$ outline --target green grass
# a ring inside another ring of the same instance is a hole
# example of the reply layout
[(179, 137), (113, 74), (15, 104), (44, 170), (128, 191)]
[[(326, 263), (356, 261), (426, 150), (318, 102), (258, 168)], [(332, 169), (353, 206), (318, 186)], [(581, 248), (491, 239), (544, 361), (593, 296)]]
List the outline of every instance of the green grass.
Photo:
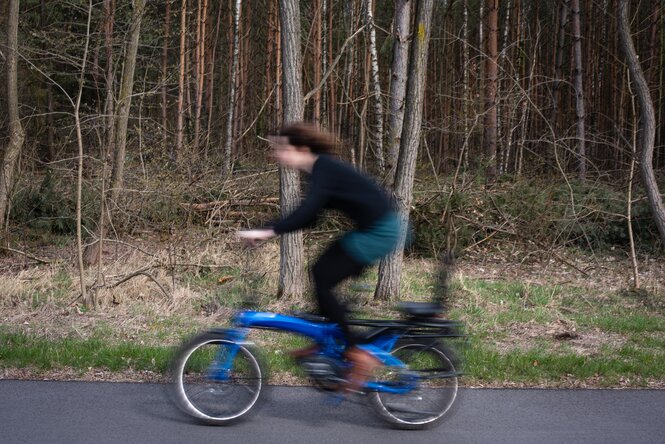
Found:
[(464, 354), (465, 371), (472, 382), (483, 383), (508, 381), (532, 385), (555, 385), (573, 380), (582, 381), (595, 379), (598, 386), (613, 386), (626, 379), (632, 380), (634, 386), (646, 386), (646, 378), (654, 378), (662, 380), (665, 376), (665, 354), (641, 350), (631, 346), (625, 346), (617, 350), (605, 349), (597, 356), (584, 356), (569, 352), (557, 352), (543, 348), (536, 348), (528, 350), (515, 350), (505, 353), (500, 353), (489, 346), (478, 344), (468, 348)]
[(129, 342), (124, 342), (113, 344), (102, 339), (96, 338), (86, 340), (71, 338), (60, 339), (54, 341), (18, 333), (0, 333), (0, 367), (30, 367), (42, 370), (58, 369), (67, 367), (82, 370), (90, 368), (102, 368), (114, 371), (129, 369), (162, 372), (166, 371), (171, 351), (170, 347), (157, 347), (143, 346)]
[[(504, 383), (545, 386), (571, 385), (587, 383), (599, 386), (646, 386), (647, 379), (665, 382), (665, 317), (656, 303), (658, 295), (636, 295), (624, 292), (595, 292), (576, 287), (544, 286), (517, 282), (465, 279), (454, 283), (449, 318), (463, 320), (470, 338), (458, 353), (463, 356), (464, 370), (470, 383), (500, 385)], [(146, 370), (162, 373), (166, 371), (172, 347), (158, 344), (175, 344), (186, 335), (207, 327), (181, 314), (161, 316), (145, 308), (137, 308), (137, 315), (146, 316), (144, 328), (133, 336), (120, 335), (112, 323), (99, 319), (88, 332), (90, 339), (75, 337), (51, 340), (8, 328), (0, 329), (0, 367), (27, 367), (43, 370), (70, 368), (85, 371), (89, 368), (103, 368), (111, 371)], [(244, 302), (244, 295), (262, 291), (262, 276), (253, 276), (249, 281), (240, 276), (239, 270), (218, 270), (213, 269), (186, 276), (189, 284), (206, 290), (200, 298), (194, 300), (195, 309), (214, 312), (220, 308), (239, 308)], [(256, 342), (276, 382), (306, 382), (303, 372), (295, 366), (287, 351), (307, 346), (307, 340), (298, 336), (258, 330), (250, 335), (250, 340)], [(414, 277), (410, 275), (403, 283), (408, 293), (417, 300), (427, 300), (425, 293), (431, 291), (426, 280), (426, 270)], [(391, 318), (396, 316), (392, 306), (360, 303), (355, 316), (369, 318)], [(367, 285), (374, 271), (348, 285), (352, 301), (372, 300)], [(551, 329), (560, 325), (585, 339), (586, 343), (556, 338)], [(69, 286), (71, 277), (57, 274), (50, 298), (63, 287)], [(234, 280), (219, 280), (232, 275)]]

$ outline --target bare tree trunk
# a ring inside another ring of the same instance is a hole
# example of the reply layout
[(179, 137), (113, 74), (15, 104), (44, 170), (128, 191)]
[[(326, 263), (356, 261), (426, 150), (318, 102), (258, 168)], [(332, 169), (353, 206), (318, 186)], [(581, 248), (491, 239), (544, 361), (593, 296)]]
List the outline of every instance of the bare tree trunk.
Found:
[(628, 85), (631, 96), (631, 108), (633, 119), (632, 139), (631, 150), (631, 156), (628, 183), (627, 198), (627, 207), (626, 218), (629, 238), (630, 254), (633, 271), (633, 287), (638, 290), (640, 286), (637, 258), (635, 248), (634, 238), (632, 226), (632, 191), (635, 165), (637, 158), (638, 127), (637, 116), (635, 101), (635, 95), (632, 89), (630, 79)]
[(76, 230), (77, 244), (78, 262), (80, 281), (81, 296), (86, 306), (91, 307), (95, 307), (95, 299), (88, 297), (84, 276), (83, 252), (82, 239), (82, 192), (83, 170), (83, 139), (81, 131), (80, 116), (79, 112), (83, 91), (90, 36), (90, 25), (93, 5), (92, 0), (89, 0), (88, 14), (85, 45), (79, 81), (79, 88), (74, 109), (75, 126), (77, 135), (78, 151), (77, 189), (76, 220)]
[(133, 92), (134, 74), (140, 34), (140, 27), (145, 8), (145, 0), (132, 0), (132, 22), (129, 39), (127, 46), (118, 104), (116, 135), (116, 148), (113, 167), (111, 177), (111, 183), (110, 198), (112, 203), (116, 202), (123, 183), (124, 167), (126, 149), (128, 121), (131, 107), (131, 100)]
[[(100, 149), (100, 154), (102, 165), (102, 187), (105, 187), (110, 154), (114, 153), (115, 139), (115, 105), (114, 101), (115, 93), (115, 71), (113, 54), (113, 29), (115, 9), (115, 0), (104, 0), (104, 33), (106, 61), (106, 68), (105, 81), (106, 95), (104, 109), (104, 122), (105, 126), (104, 133), (104, 140)], [(83, 256), (84, 266), (97, 263), (101, 268), (101, 260), (103, 248), (103, 241), (105, 234), (107, 204), (105, 191), (102, 189), (101, 198), (98, 237), (97, 241), (86, 246)], [(91, 299), (90, 302), (94, 305), (95, 301)]]
[[(322, 0), (321, 13), (321, 40), (322, 56), (321, 60), (322, 72), (326, 73), (329, 65), (328, 61), (329, 53), (328, 46), (328, 41), (327, 39), (331, 28), (328, 27), (328, 4), (327, 0)], [(322, 84), (321, 118), (321, 124), (323, 128), (328, 129), (330, 128), (328, 91), (328, 83), (327, 81)]]
[(365, 9), (365, 16), (369, 37), (369, 47), (371, 59), (371, 65), (372, 93), (374, 105), (375, 122), (374, 129), (371, 133), (371, 138), (373, 141), (374, 148), (380, 174), (384, 174), (385, 168), (383, 141), (384, 134), (383, 123), (383, 109), (381, 88), (380, 83), (378, 57), (376, 45), (376, 34), (374, 26), (373, 11), (373, 0), (366, 0)]
[(179, 76), (178, 99), (178, 109), (176, 133), (175, 153), (171, 148), (171, 160), (177, 163), (182, 153), (184, 137), (184, 107), (186, 54), (187, 0), (182, 0), (181, 6), (180, 29), (180, 63)]
[(374, 298), (381, 300), (386, 300), (399, 297), (402, 262), (408, 222), (412, 199), (412, 193), (418, 149), (420, 143), (428, 52), (431, 29), (431, 22), (433, 6), (433, 0), (418, 0), (417, 4), (415, 26), (416, 30), (412, 43), (407, 84), (405, 117), (394, 189), (394, 195), (402, 228), (397, 246), (393, 254), (381, 261), (379, 268), (379, 276)]
[[(275, 63), (276, 67), (275, 71), (276, 79), (275, 110), (275, 117), (274, 122), (275, 126), (280, 125), (283, 120), (283, 105), (282, 101), (283, 91), (282, 57), (281, 34), (281, 27), (280, 18), (277, 16), (275, 23), (275, 42), (276, 46), (275, 51)], [(276, 11), (277, 15), (279, 16), (279, 11)], [(274, 0), (278, 2), (280, 0)]]
[(214, 96), (216, 56), (216, 50), (217, 50), (223, 4), (221, 2), (218, 7), (217, 17), (215, 23), (215, 27), (214, 38), (211, 39), (211, 47), (212, 45), (209, 67), (208, 87), (206, 93), (208, 97), (208, 114), (207, 131), (204, 152), (204, 161), (207, 163), (209, 151), (209, 146), (212, 138), (213, 106), (214, 102), (213, 98)]
[(7, 107), (9, 131), (9, 142), (4, 151), (0, 173), (0, 229), (6, 229), (6, 219), (9, 208), (10, 197), (15, 181), (15, 172), (18, 159), (21, 153), (25, 137), (24, 131), (20, 121), (18, 102), (18, 84), (17, 73), (18, 55), (17, 51), (18, 41), (19, 0), (10, 0), (7, 19), (7, 46), (6, 65), (7, 87)]
[(233, 36), (233, 56), (231, 72), (231, 76), (229, 80), (229, 101), (224, 154), (223, 175), (228, 176), (231, 171), (231, 163), (232, 153), (233, 135), (234, 113), (236, 105), (236, 87), (238, 72), (239, 57), (240, 17), (242, 6), (242, 0), (236, 0), (234, 13)]
[[(356, 157), (355, 154), (355, 145), (351, 139), (350, 131), (352, 114), (350, 111), (353, 105), (351, 99), (353, 95), (354, 81), (354, 59), (356, 50), (354, 41), (352, 40), (349, 45), (346, 57), (346, 64), (344, 78), (344, 82), (341, 88), (343, 99), (339, 117), (340, 127), (340, 132), (344, 134), (350, 142), (349, 144), (351, 152), (350, 155), (350, 161), (355, 166)], [(354, 31), (354, 24), (355, 2), (351, 2), (344, 3), (344, 19), (347, 35), (352, 35)]]
[(105, 147), (102, 155), (106, 162), (111, 153), (115, 153), (115, 68), (114, 63), (113, 40), (114, 15), (115, 11), (115, 0), (105, 0), (104, 6), (105, 12), (105, 37), (106, 69), (105, 81), (106, 83), (105, 116)]
[(387, 141), (387, 162), (386, 185), (391, 188), (394, 182), (401, 140), (404, 117), (404, 109), (408, 66), (408, 39), (410, 31), (411, 5), (411, 0), (395, 0), (395, 13), (393, 31), (393, 56), (391, 72), (389, 114)]
[(557, 131), (557, 117), (559, 104), (560, 86), (563, 76), (562, 70), (566, 32), (566, 28), (569, 16), (568, 12), (570, 0), (561, 0), (557, 46), (555, 61), (555, 77), (552, 86), (552, 108), (551, 123), (553, 128)]
[(171, 0), (166, 0), (166, 6), (163, 39), (161, 73), (161, 80), (162, 84), (161, 91), (162, 132), (164, 145), (166, 145), (166, 141), (168, 136), (168, 107), (167, 92), (168, 62), (168, 53), (170, 30), (171, 8)]
[(208, 0), (198, 0), (197, 7), (196, 33), (194, 57), (194, 65), (195, 71), (194, 75), (195, 85), (194, 118), (194, 135), (192, 145), (192, 152), (194, 157), (198, 156), (200, 147), (201, 127), (201, 119), (203, 104), (203, 90), (206, 60), (205, 59), (206, 20), (207, 16)]
[(317, 87), (321, 81), (322, 71), (321, 61), (322, 31), (322, 21), (321, 0), (314, 0), (312, 7), (314, 11), (313, 24), (313, 47), (312, 62), (314, 66), (314, 71), (313, 82), (316, 89), (315, 89), (313, 97), (313, 120), (316, 124), (320, 124), (321, 120), (321, 102), (322, 94), (321, 89)]
[[(665, 100), (663, 100), (663, 93), (665, 90), (665, 86), (663, 83), (663, 77), (665, 74), (665, 0), (660, 0), (660, 51), (658, 67), (659, 74), (658, 77), (658, 117), (657, 121), (659, 126), (657, 143), (660, 147), (663, 143), (663, 137), (665, 134), (665, 124), (663, 121), (663, 108), (665, 108)], [(665, 149), (661, 149), (661, 159), (663, 159), (663, 164), (665, 164)]]
[[(498, 147), (497, 162), (499, 174), (504, 174), (506, 169), (507, 158), (509, 154), (511, 143), (511, 131), (504, 131), (504, 125), (507, 130), (511, 124), (511, 101), (508, 94), (504, 93), (504, 98), (497, 97), (497, 141), (501, 142)], [(503, 72), (509, 72), (506, 62), (508, 47), (509, 29), (510, 22), (511, 0), (507, 0), (505, 20), (504, 23), (502, 47), (499, 53), (498, 64), (503, 67)], [(501, 79), (497, 78), (497, 91), (505, 91), (505, 75)], [(506, 133), (506, 137), (504, 142), (504, 133)], [(518, 77), (515, 82), (519, 82)]]
[[(47, 145), (46, 147), (47, 161), (52, 162), (55, 160), (55, 127), (53, 115), (54, 110), (53, 95), (53, 86), (51, 81), (45, 78), (46, 94), (46, 116), (45, 116), (47, 136)], [(40, 5), (40, 26), (45, 29), (47, 27), (46, 18), (46, 0), (41, 0)], [(45, 40), (41, 46), (42, 51), (47, 51), (49, 45)], [(52, 63), (48, 63), (48, 69), (52, 71)]]
[[(304, 102), (302, 88), (301, 53), (300, 46), (300, 13), (299, 0), (280, 0), (280, 15), (282, 50), (284, 124), (301, 121), (304, 116)], [(303, 264), (303, 243), (302, 232), (298, 231), (281, 236), (280, 249), (280, 271), (278, 296), (283, 297), (299, 297), (304, 294), (305, 282), (306, 277)], [(292, 169), (280, 168), (280, 200), (281, 212), (284, 217), (293, 212), (298, 206), (300, 199), (300, 182), (298, 172)]]
[(585, 111), (584, 102), (583, 73), (582, 56), (580, 16), (579, 0), (571, 0), (571, 7), (573, 38), (574, 80), (576, 99), (577, 138), (578, 140), (577, 152), (578, 160), (578, 176), (580, 180), (585, 180), (587, 169), (586, 162), (585, 127)]
[(640, 107), (641, 121), (640, 129), (641, 155), (641, 161), (640, 165), (643, 179), (649, 201), (650, 208), (661, 237), (661, 242), (665, 247), (665, 208), (663, 204), (653, 170), (653, 155), (655, 136), (655, 114), (653, 104), (645, 77), (639, 62), (632, 39), (628, 22), (628, 0), (619, 0), (619, 34), (630, 74), (634, 83)]
[(464, 113), (463, 117), (464, 121), (464, 141), (461, 148), (462, 151), (461, 156), (464, 167), (468, 169), (468, 152), (469, 140), (471, 136), (470, 131), (469, 120), (471, 116), (471, 107), (472, 99), (471, 95), (470, 74), (471, 68), (470, 63), (470, 49), (471, 43), (469, 37), (468, 14), (468, 1), (464, 0), (463, 7), (463, 57), (463, 87)]
[(496, 103), (498, 72), (497, 59), (498, 11), (498, 0), (485, 0), (485, 4), (487, 9), (487, 28), (486, 55), (485, 106), (484, 149), (485, 153), (486, 173), (486, 180), (488, 184), (495, 183), (497, 171), (496, 164), (497, 142), (497, 107)]

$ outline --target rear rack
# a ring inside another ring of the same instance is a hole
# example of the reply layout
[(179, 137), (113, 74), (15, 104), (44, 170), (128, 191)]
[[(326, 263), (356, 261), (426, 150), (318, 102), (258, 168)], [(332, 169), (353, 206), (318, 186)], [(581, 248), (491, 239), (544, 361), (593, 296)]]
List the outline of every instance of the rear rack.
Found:
[(424, 319), (386, 320), (358, 319), (349, 320), (347, 324), (356, 326), (371, 327), (372, 331), (368, 332), (368, 338), (376, 336), (390, 330), (398, 330), (404, 332), (402, 338), (442, 338), (440, 337), (459, 338), (466, 337), (463, 331), (463, 324), (458, 321), (430, 318)]

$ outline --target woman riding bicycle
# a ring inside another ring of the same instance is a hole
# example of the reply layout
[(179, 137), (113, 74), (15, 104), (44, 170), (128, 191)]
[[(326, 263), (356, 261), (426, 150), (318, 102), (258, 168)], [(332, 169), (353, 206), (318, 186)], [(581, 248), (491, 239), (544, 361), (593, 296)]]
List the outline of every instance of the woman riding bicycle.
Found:
[(310, 176), (310, 188), (300, 207), (288, 216), (267, 228), (239, 232), (239, 237), (248, 241), (265, 240), (278, 235), (298, 230), (314, 224), (322, 209), (338, 209), (354, 222), (354, 229), (332, 243), (320, 257), (311, 269), (320, 313), (341, 327), (347, 344), (346, 358), (354, 365), (348, 377), (350, 389), (359, 389), (379, 363), (375, 358), (357, 346), (358, 340), (350, 329), (347, 320), (345, 307), (338, 299), (333, 291), (336, 286), (347, 278), (360, 274), (363, 270), (391, 252), (396, 246), (400, 228), (399, 220), (387, 196), (371, 179), (355, 170), (349, 165), (332, 157), (336, 146), (335, 138), (311, 124), (302, 122), (286, 126), (275, 136), (271, 136), (272, 148), (271, 155), (281, 166), (302, 171)]

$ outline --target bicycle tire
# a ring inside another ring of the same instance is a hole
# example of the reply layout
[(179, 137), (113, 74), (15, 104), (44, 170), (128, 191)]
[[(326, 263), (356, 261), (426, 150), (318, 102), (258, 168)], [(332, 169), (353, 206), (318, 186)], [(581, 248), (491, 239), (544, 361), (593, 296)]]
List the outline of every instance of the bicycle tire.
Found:
[[(192, 339), (180, 348), (173, 359), (171, 369), (172, 379), (171, 390), (174, 401), (181, 410), (199, 422), (212, 425), (230, 425), (257, 410), (263, 387), (263, 371), (256, 354), (245, 344), (238, 344), (225, 338), (224, 333), (214, 332), (207, 332)], [(211, 376), (211, 370), (221, 355), (230, 351), (232, 347), (238, 347), (229, 375), (223, 380)]]
[[(440, 342), (433, 343), (425, 340), (411, 340), (398, 343), (391, 353), (407, 364), (409, 372), (414, 372), (419, 378), (418, 387), (409, 393), (401, 395), (378, 391), (369, 394), (368, 400), (375, 412), (392, 426), (396, 428), (410, 430), (428, 428), (441, 423), (445, 419), (451, 417), (454, 412), (453, 406), (457, 406), (459, 402), (459, 377), (456, 365), (457, 360), (452, 352)], [(390, 367), (385, 370), (390, 371)]]

